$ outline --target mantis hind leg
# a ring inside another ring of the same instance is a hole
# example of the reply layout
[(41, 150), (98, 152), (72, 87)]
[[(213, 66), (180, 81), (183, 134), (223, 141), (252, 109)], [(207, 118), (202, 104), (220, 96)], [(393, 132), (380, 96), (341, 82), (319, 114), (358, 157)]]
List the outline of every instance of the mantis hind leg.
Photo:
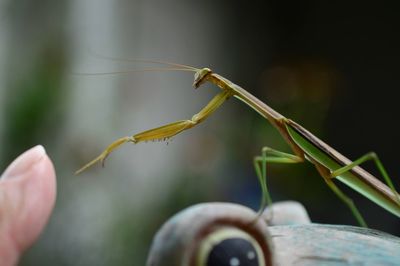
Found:
[(263, 147), (261, 156), (256, 156), (253, 161), (254, 166), (261, 188), (262, 196), (259, 210), (258, 214), (260, 215), (266, 207), (272, 205), (272, 200), (268, 189), (266, 173), (266, 168), (267, 163), (299, 163), (304, 161), (304, 159), (298, 156), (278, 151), (268, 147)]
[(332, 190), (349, 208), (358, 222), (360, 226), (364, 227), (368, 227), (364, 219), (351, 198), (347, 196), (336, 186), (332, 180), (332, 177), (330, 171), (325, 167), (316, 162), (314, 162), (316, 168), (327, 184)]
[(331, 178), (333, 178), (342, 174), (349, 171), (355, 167), (367, 161), (372, 160), (375, 164), (379, 171), (383, 177), (386, 183), (389, 187), (395, 196), (397, 200), (397, 201), (400, 205), (400, 196), (399, 194), (396, 190), (391, 179), (379, 158), (374, 152), (370, 152), (361, 157), (353, 162), (345, 166), (334, 171), (330, 174)]

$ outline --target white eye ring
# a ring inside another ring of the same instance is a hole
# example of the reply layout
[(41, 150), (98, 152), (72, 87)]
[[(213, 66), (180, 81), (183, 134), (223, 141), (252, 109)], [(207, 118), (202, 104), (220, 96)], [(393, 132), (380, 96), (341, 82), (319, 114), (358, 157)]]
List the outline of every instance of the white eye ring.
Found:
[[(252, 253), (247, 255), (251, 260), (250, 256), (254, 258), (257, 254), (259, 266), (265, 266), (265, 259), (261, 248), (258, 242), (249, 234), (237, 228), (233, 227), (221, 227), (212, 232), (204, 238), (202, 239), (197, 251), (196, 266), (203, 266), (207, 265), (207, 261), (210, 254), (213, 248), (225, 240), (235, 238), (243, 239), (250, 243), (255, 250), (256, 254)], [(237, 266), (239, 262), (236, 258), (232, 258), (231, 263), (232, 266)]]

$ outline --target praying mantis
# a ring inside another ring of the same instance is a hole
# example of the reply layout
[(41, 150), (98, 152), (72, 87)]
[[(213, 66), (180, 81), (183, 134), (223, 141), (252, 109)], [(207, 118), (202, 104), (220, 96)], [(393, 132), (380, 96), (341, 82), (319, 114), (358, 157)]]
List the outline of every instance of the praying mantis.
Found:
[[(113, 142), (97, 157), (78, 170), (76, 174), (80, 173), (98, 162), (104, 163), (109, 154), (124, 143), (137, 143), (145, 141), (163, 140), (168, 139), (184, 131), (194, 127), (205, 120), (211, 115), (227, 100), (232, 97), (237, 98), (253, 109), (275, 127), (292, 150), (293, 154), (286, 153), (267, 147), (262, 148), (261, 155), (255, 157), (253, 162), (258, 179), (261, 185), (262, 197), (260, 211), (272, 203), (266, 180), (266, 167), (268, 163), (283, 163), (287, 164), (304, 162), (308, 161), (313, 165), (329, 187), (344, 203), (350, 209), (360, 226), (367, 228), (367, 224), (351, 198), (346, 195), (334, 182), (335, 178), (340, 181), (396, 216), (400, 218), (400, 197), (383, 165), (377, 155), (371, 151), (353, 162), (335, 150), (297, 123), (285, 117), (242, 88), (208, 68), (200, 68), (166, 62), (150, 61), (152, 63), (159, 63), (170, 66), (165, 70), (174, 70), (194, 72), (194, 78), (193, 87), (197, 89), (208, 81), (222, 90), (201, 110), (190, 119), (177, 121), (130, 136), (123, 137)], [(383, 177), (385, 184), (358, 165), (370, 160), (373, 161)]]

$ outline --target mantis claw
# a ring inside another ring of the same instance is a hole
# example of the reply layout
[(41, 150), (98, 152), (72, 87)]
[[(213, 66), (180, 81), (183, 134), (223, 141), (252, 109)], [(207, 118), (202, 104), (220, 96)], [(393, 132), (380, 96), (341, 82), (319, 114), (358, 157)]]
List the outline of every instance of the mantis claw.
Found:
[(101, 159), (101, 164), (103, 169), (105, 166), (105, 161), (108, 156), (107, 154), (105, 157)]
[(127, 142), (131, 142), (135, 141), (134, 137), (128, 136), (129, 137), (124, 137), (117, 140), (111, 144), (97, 157), (91, 161), (75, 172), (75, 175), (77, 175), (84, 171), (95, 164), (100, 161), (103, 168), (105, 165), (105, 161), (106, 159), (112, 151), (121, 145)]

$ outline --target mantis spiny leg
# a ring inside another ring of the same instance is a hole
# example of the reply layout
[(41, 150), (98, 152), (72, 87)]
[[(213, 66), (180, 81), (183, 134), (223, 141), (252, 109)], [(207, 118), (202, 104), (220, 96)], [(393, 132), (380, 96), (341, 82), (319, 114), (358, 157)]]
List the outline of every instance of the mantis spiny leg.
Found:
[(136, 144), (137, 143), (145, 141), (166, 140), (180, 133), (185, 130), (189, 129), (195, 126), (203, 121), (208, 117), (231, 96), (231, 92), (226, 89), (215, 96), (201, 111), (194, 115), (192, 117), (190, 120), (182, 120), (178, 121), (159, 127), (152, 129), (136, 134), (132, 136), (123, 137), (115, 141), (106, 148), (100, 155), (74, 173), (79, 174), (96, 163), (101, 162), (104, 166), (104, 162), (110, 153), (123, 144), (129, 142)]
[(355, 205), (352, 199), (344, 194), (334, 183), (332, 180), (332, 177), (330, 172), (327, 168), (320, 164), (316, 162), (314, 162), (316, 168), (327, 184), (332, 190), (349, 208), (357, 220), (360, 226), (364, 227), (368, 227), (368, 226), (365, 221), (358, 209)]
[(370, 152), (351, 163), (347, 165), (332, 172), (330, 175), (333, 178), (342, 174), (349, 171), (355, 167), (367, 161), (372, 160), (375, 164), (387, 184), (390, 188), (397, 199), (397, 201), (400, 205), (400, 196), (398, 192), (396, 190), (391, 179), (388, 174), (382, 163), (376, 153), (372, 152)]
[[(262, 193), (262, 197), (260, 206), (259, 213), (262, 213), (266, 206), (272, 206), (272, 200), (268, 188), (266, 178), (266, 163), (299, 163), (305, 161), (301, 157), (294, 155), (278, 151), (273, 149), (269, 147), (262, 147), (262, 156), (256, 156), (253, 161), (254, 167), (259, 181), (261, 186)], [(272, 214), (272, 208), (271, 211)]]

